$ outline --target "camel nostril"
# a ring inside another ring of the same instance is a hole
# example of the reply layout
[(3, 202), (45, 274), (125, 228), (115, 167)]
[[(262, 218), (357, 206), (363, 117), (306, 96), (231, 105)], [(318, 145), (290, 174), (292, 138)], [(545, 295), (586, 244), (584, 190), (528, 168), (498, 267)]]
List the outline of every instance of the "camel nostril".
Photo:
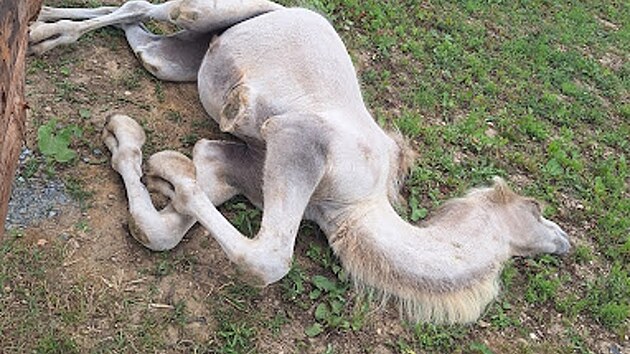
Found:
[(559, 255), (563, 255), (567, 254), (570, 250), (571, 249), (571, 245), (567, 238), (565, 237), (561, 237), (563, 238), (558, 238), (555, 243), (556, 243), (557, 247), (554, 253), (558, 254)]

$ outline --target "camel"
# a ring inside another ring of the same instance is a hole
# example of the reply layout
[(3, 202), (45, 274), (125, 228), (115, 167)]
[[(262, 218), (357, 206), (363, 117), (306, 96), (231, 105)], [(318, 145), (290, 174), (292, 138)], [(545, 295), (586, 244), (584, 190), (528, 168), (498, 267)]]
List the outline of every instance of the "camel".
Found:
[[(500, 268), (511, 256), (528, 256), (541, 253), (564, 254), (570, 250), (568, 236), (557, 224), (543, 217), (538, 201), (513, 193), (504, 180), (497, 177), (491, 186), (472, 189), (465, 196), (448, 201), (421, 225), (412, 225), (399, 216), (393, 206), (399, 201), (400, 185), (412, 163), (412, 153), (399, 134), (385, 132), (373, 119), (363, 100), (356, 74), (344, 44), (330, 23), (322, 16), (308, 9), (288, 8), (266, 0), (172, 0), (161, 4), (130, 0), (121, 6), (86, 9), (44, 8), (37, 22), (30, 27), (30, 51), (37, 54), (76, 40), (84, 33), (111, 24), (123, 29), (131, 48), (146, 70), (161, 80), (197, 82), (200, 101), (208, 115), (218, 123), (221, 130), (235, 136), (239, 141), (211, 141), (203, 139), (195, 144), (191, 160), (177, 151), (162, 151), (147, 160), (144, 186), (141, 149), (146, 136), (137, 122), (121, 113), (108, 118), (103, 134), (105, 144), (112, 153), (112, 166), (121, 176), (128, 195), (131, 235), (150, 250), (163, 251), (175, 247), (195, 223), (200, 223), (251, 283), (264, 287), (283, 278), (291, 268), (296, 236), (302, 218), (316, 222), (325, 234), (333, 251), (358, 287), (374, 290), (386, 299), (396, 299), (408, 320), (441, 323), (465, 323), (475, 321), (498, 293)], [(252, 238), (244, 237), (216, 208), (239, 193), (263, 210), (260, 231)], [(148, 19), (170, 22), (182, 30), (167, 36), (153, 35), (141, 23)], [(159, 211), (152, 203), (149, 190), (168, 196), (169, 204)]]

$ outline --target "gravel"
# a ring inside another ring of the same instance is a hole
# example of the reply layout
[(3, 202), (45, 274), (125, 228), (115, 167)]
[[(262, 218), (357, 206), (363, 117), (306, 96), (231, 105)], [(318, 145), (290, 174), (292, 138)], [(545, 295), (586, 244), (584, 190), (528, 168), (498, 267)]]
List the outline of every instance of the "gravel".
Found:
[[(44, 219), (53, 218), (60, 214), (64, 206), (73, 202), (68, 194), (64, 184), (59, 179), (44, 177), (36, 174), (28, 178), (26, 178), (18, 173), (13, 184), (12, 194), (8, 206), (8, 213), (5, 224), (5, 229), (10, 229), (22, 227), (26, 227)], [(18, 171), (22, 170), (26, 162), (30, 159), (36, 158), (31, 150), (24, 148), (19, 157), (19, 162)]]

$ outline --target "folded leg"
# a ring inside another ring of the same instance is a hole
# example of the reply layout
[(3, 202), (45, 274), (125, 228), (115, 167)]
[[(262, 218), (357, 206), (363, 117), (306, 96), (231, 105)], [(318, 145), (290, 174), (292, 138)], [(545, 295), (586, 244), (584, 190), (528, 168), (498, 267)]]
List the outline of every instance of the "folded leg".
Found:
[(142, 157), (140, 149), (144, 141), (144, 131), (131, 117), (116, 115), (110, 118), (104, 130), (105, 143), (112, 153), (112, 166), (122, 177), (126, 188), (130, 214), (129, 225), (132, 236), (151, 250), (167, 250), (176, 246), (196, 221), (195, 218), (180, 213), (170, 204), (158, 211), (152, 202), (148, 191), (157, 191), (170, 198), (174, 198), (175, 194), (173, 183), (160, 177), (168, 171), (176, 171), (177, 175), (170, 179), (198, 179), (203, 192), (211, 204), (219, 206), (237, 194), (245, 194), (257, 207), (262, 205), (261, 179), (264, 154), (247, 148), (247, 144), (236, 142), (200, 140), (195, 146), (193, 153), (194, 163), (181, 153), (170, 151), (162, 151), (151, 156), (147, 161), (146, 188), (142, 181)]
[(133, 119), (122, 115), (115, 115), (109, 118), (103, 133), (104, 140), (112, 155), (112, 167), (121, 175), (126, 189), (130, 214), (129, 225), (132, 236), (148, 248), (159, 251), (173, 248), (179, 243), (185, 234), (196, 221), (192, 218), (179, 213), (169, 206), (160, 211), (156, 210), (151, 200), (149, 192), (141, 181), (142, 173), (142, 158), (141, 147), (145, 139), (144, 131)]
[(230, 260), (252, 277), (252, 281), (258, 285), (266, 285), (281, 279), (290, 269), (295, 238), (306, 208), (325, 171), (326, 157), (325, 145), (319, 141), (321, 135), (317, 134), (316, 116), (287, 116), (270, 118), (263, 129), (266, 142), (266, 150), (263, 174), (263, 214), (260, 231), (253, 239), (246, 238), (218, 211), (203, 189), (203, 182), (194, 174), (166, 166), (156, 173), (164, 180), (173, 186), (172, 204), (175, 209), (198, 220), (218, 241)]

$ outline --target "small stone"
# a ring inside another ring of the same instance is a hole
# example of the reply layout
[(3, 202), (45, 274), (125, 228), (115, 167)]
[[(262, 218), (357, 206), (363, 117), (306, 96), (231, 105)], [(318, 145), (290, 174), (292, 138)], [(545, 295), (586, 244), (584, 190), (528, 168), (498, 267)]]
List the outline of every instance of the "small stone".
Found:
[(58, 213), (56, 212), (58, 211), (52, 210), (48, 212), (48, 218), (52, 218), (56, 216), (57, 216)]
[(611, 354), (621, 354), (621, 350), (616, 344), (612, 344), (609, 349)]
[(52, 110), (53, 109), (49, 106), (45, 106), (47, 107), (44, 107), (44, 110), (48, 112), (51, 112)]
[(483, 328), (487, 328), (490, 327), (490, 323), (487, 322), (482, 320), (479, 320), (478, 323), (479, 327)]
[(83, 162), (88, 163), (90, 162), (90, 159), (87, 157), (83, 157), (82, 160)]
[(80, 246), (79, 242), (75, 239), (74, 238), (70, 238), (69, 241), (70, 246), (74, 248), (74, 249), (78, 249)]
[(27, 148), (24, 148), (21, 152), (19, 156), (19, 160), (22, 162), (28, 158), (28, 157), (32, 155), (32, 151)]
[(489, 137), (495, 137), (498, 133), (495, 129), (491, 128), (489, 128), (485, 131), (485, 135)]
[(531, 339), (535, 341), (539, 340), (538, 339), (538, 337), (535, 333), (531, 332), (533, 333), (529, 333), (530, 340)]
[(126, 96), (130, 96), (132, 93), (129, 91), (124, 91), (124, 95)]
[(37, 246), (45, 246), (48, 242), (47, 240), (43, 239), (39, 239), (37, 242)]
[(94, 148), (96, 149), (92, 149), (94, 150), (92, 151), (95, 156), (101, 156), (102, 154), (102, 150), (97, 148)]

